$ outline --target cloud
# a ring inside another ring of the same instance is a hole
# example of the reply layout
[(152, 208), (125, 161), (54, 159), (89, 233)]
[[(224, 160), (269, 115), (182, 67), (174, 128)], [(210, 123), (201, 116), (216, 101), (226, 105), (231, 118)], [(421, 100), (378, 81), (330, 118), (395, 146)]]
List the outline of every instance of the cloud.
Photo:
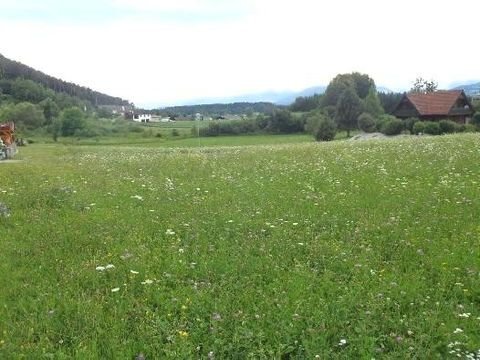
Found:
[[(426, 0), (420, 1), (404, 0), (401, 6), (392, 6), (391, 2), (371, 0), (361, 1), (343, 0), (324, 2), (308, 0), (284, 1), (263, 0), (254, 2), (246, 1), (184, 0), (171, 1), (127, 0), (90, 0), (66, 2), (53, 0), (8, 2), (4, 4), (0, 1), (0, 33), (9, 35), (2, 38), (2, 51), (5, 55), (37, 68), (49, 74), (117, 96), (121, 96), (137, 103), (172, 103), (194, 98), (228, 96), (268, 90), (297, 90), (311, 86), (326, 84), (338, 73), (358, 71), (370, 74), (377, 83), (394, 89), (409, 88), (415, 77), (433, 78), (445, 87), (452, 81), (478, 77), (478, 67), (466, 34), (476, 34), (476, 17), (480, 6), (476, 1), (464, 0), (458, 12), (462, 16), (452, 15), (451, 2)], [(26, 17), (8, 18), (3, 10), (20, 12), (17, 3), (25, 7), (31, 6), (64, 20), (50, 21)], [(75, 11), (85, 15), (76, 18)], [(95, 13), (94, 21), (87, 19)]]

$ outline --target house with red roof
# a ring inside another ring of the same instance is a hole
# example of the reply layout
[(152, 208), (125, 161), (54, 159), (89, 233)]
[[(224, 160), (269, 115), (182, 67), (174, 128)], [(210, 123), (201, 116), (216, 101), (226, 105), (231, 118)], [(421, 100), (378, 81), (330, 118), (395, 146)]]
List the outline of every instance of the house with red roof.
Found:
[(403, 119), (414, 117), (422, 120), (437, 121), (443, 119), (448, 119), (463, 124), (468, 123), (472, 117), (475, 111), (471, 103), (463, 90), (449, 90), (447, 91), (437, 91), (429, 93), (408, 93), (404, 94), (401, 100), (395, 109), (393, 113), (396, 117)]

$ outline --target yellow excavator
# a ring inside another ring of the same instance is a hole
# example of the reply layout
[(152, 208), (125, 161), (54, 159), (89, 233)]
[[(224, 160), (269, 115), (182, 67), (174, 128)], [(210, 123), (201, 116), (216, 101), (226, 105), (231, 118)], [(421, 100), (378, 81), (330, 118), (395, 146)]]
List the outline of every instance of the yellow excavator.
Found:
[(15, 131), (15, 127), (14, 122), (9, 122), (4, 124), (0, 124), (0, 160), (7, 159), (11, 159), (15, 155), (17, 151), (15, 137), (14, 133)]

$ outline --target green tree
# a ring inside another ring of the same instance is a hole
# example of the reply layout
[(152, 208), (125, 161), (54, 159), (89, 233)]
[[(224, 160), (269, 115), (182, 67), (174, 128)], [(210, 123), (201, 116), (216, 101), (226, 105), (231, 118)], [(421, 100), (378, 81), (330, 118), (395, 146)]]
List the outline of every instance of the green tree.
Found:
[(65, 110), (61, 113), (61, 136), (73, 136), (76, 131), (86, 128), (86, 122), (85, 117), (83, 113), (80, 109), (76, 107), (72, 107)]
[(35, 82), (31, 80), (27, 80), (19, 78), (15, 80), (12, 84), (12, 95), (19, 101), (26, 101), (34, 103), (38, 103), (46, 98), (46, 89), (42, 86)]
[(339, 128), (347, 131), (347, 137), (351, 136), (350, 135), (350, 130), (357, 128), (357, 120), (359, 116), (362, 112), (363, 108), (361, 100), (356, 93), (353, 88), (347, 88), (341, 96), (338, 102), (336, 109), (336, 117), (335, 119), (337, 123)]
[(43, 112), (41, 108), (33, 104), (27, 102), (23, 102), (18, 104), (12, 104), (3, 108), (0, 114), (0, 122), (13, 121), (19, 129), (32, 130), (41, 127), (45, 124), (45, 118)]
[(371, 133), (375, 131), (376, 129), (376, 123), (375, 119), (370, 113), (364, 112), (358, 118), (358, 127), (363, 131), (367, 133)]
[(348, 88), (354, 88), (353, 80), (349, 74), (339, 74), (332, 80), (327, 87), (324, 95), (322, 100), (322, 104), (324, 107), (329, 106), (336, 106), (340, 97), (345, 91)]
[(371, 87), (375, 88), (375, 81), (366, 74), (363, 74), (356, 72), (353, 73), (345, 74), (340, 74), (335, 77), (328, 85), (322, 100), (322, 106), (336, 106), (340, 97), (344, 92), (348, 88), (352, 88), (359, 98), (364, 99), (366, 98)]
[(56, 103), (50, 98), (46, 98), (39, 103), (39, 106), (41, 106), (46, 120), (46, 124), (49, 125), (54, 121), (52, 120), (58, 116), (60, 111)]
[(431, 93), (436, 91), (438, 87), (438, 83), (433, 80), (429, 80), (431, 81), (426, 80), (421, 77), (420, 77), (415, 80), (411, 89), (410, 90), (411, 93)]
[(371, 87), (364, 101), (365, 107), (365, 112), (370, 114), (375, 117), (379, 116), (385, 113), (384, 109), (383, 108), (377, 95), (377, 92), (374, 87)]
[(324, 116), (320, 120), (314, 135), (315, 135), (315, 139), (318, 141), (330, 141), (334, 139), (336, 134), (337, 129), (336, 125), (334, 121), (328, 117)]

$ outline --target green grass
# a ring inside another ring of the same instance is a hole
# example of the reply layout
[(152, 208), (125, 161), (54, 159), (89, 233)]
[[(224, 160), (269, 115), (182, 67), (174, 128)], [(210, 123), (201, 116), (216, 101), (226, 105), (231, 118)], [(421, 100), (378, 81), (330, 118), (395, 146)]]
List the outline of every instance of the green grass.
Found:
[[(0, 202), (9, 208), (10, 217), (0, 216), (0, 359), (80, 358), (93, 359), (130, 358), (141, 352), (148, 358), (297, 359), (417, 358), (421, 359), (463, 357), (480, 349), (480, 241), (479, 237), (480, 197), (480, 136), (473, 134), (436, 137), (421, 137), (353, 142), (275, 144), (269, 136), (254, 139), (272, 142), (254, 146), (212, 146), (249, 144), (251, 137), (200, 139), (212, 142), (196, 149), (190, 139), (176, 140), (186, 147), (166, 147), (123, 145), (75, 146), (35, 144), (21, 149), (21, 163), (0, 164)], [(114, 268), (98, 271), (95, 267), (113, 264)]]

